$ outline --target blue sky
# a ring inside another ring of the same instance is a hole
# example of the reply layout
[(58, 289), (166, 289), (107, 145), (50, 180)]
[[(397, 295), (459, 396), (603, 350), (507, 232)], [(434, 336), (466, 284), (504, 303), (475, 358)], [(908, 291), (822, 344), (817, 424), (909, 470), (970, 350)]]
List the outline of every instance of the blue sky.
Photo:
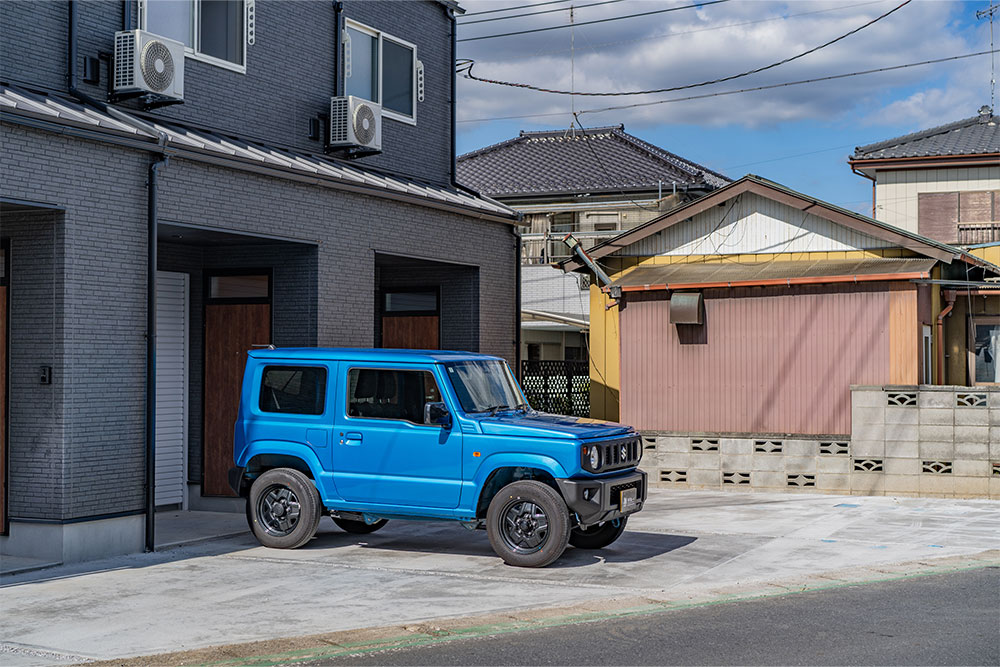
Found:
[[(585, 127), (624, 124), (627, 132), (734, 178), (753, 172), (817, 197), (861, 212), (870, 213), (871, 183), (852, 173), (846, 161), (854, 147), (975, 115), (980, 105), (990, 103), (990, 56), (785, 88), (579, 116)], [(725, 76), (779, 61), (846, 33), (900, 4), (902, 0), (793, 1), (735, 0), (728, 3), (573, 28), (574, 55), (571, 75), (569, 29), (459, 43), (459, 58), (473, 58), (477, 76), (577, 91), (627, 91), (682, 85)], [(974, 16), (989, 3), (916, 0), (877, 23), (826, 49), (760, 74), (673, 95), (722, 91), (883, 67), (989, 50), (989, 23)], [(459, 154), (516, 136), (519, 131), (570, 127), (570, 97), (459, 79), (458, 146)], [(580, 0), (461, 18), (458, 39), (569, 23), (567, 7), (596, 1)], [(574, 10), (578, 22), (691, 4), (690, 0), (627, 0)], [(636, 97), (574, 97), (577, 111), (670, 98), (669, 93)], [(465, 0), (461, 5), (470, 13), (542, 1)], [(548, 14), (469, 25), (474, 20), (543, 10), (562, 9)], [(479, 120), (535, 114), (557, 114), (505, 120)], [(1000, 15), (994, 33), (1000, 44)]]

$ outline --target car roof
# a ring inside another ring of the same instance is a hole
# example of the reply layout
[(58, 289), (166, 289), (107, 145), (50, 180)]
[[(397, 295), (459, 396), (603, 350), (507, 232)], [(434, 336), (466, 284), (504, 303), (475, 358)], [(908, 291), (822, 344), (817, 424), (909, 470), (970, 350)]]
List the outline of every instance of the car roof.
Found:
[(395, 349), (383, 348), (320, 348), (294, 348), (254, 349), (249, 351), (249, 356), (256, 359), (279, 360), (283, 359), (294, 360), (350, 361), (389, 363), (440, 363), (456, 361), (489, 360), (503, 360), (500, 357), (464, 351)]

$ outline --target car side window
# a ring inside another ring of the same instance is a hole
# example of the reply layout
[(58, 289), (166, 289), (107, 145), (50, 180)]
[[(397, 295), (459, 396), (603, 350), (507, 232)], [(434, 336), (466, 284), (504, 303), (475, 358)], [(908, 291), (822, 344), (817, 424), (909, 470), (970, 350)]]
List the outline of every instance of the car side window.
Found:
[(325, 404), (327, 371), (323, 367), (275, 366), (266, 366), (263, 372), (260, 390), (259, 408), (262, 412), (318, 415), (323, 413)]
[(348, 373), (347, 394), (349, 417), (401, 420), (423, 425), (424, 405), (431, 402), (441, 402), (441, 395), (433, 374), (428, 371), (361, 368), (351, 368)]

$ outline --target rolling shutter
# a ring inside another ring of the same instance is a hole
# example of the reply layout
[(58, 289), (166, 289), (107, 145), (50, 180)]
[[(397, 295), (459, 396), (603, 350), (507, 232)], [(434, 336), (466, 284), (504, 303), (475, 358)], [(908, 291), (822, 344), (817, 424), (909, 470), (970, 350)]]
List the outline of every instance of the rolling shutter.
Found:
[(157, 275), (156, 318), (157, 335), (156, 354), (155, 504), (159, 506), (173, 504), (185, 505), (186, 461), (185, 450), (187, 438), (188, 406), (188, 348), (189, 342), (188, 319), (188, 274), (159, 271)]

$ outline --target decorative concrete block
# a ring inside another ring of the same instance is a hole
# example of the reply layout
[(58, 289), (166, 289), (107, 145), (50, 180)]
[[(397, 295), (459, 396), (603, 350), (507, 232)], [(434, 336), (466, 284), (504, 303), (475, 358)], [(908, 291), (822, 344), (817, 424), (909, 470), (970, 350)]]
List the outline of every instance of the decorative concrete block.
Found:
[(702, 487), (719, 488), (721, 485), (721, 472), (717, 469), (713, 470), (705, 469), (693, 469), (688, 471), (688, 484), (692, 487)]
[(984, 442), (959, 442), (956, 437), (954, 458), (968, 460), (987, 460), (989, 457), (989, 445)]
[(724, 455), (728, 454), (745, 455), (750, 455), (753, 451), (753, 441), (749, 439), (737, 439), (725, 438), (720, 441), (720, 452)]
[(887, 444), (891, 442), (900, 441), (918, 442), (919, 438), (919, 426), (914, 422), (913, 424), (885, 424), (884, 439)]
[(956, 444), (961, 443), (981, 443), (985, 444), (989, 442), (989, 426), (956, 426), (954, 440)]
[(921, 494), (932, 494), (950, 496), (954, 494), (955, 486), (954, 477), (951, 475), (938, 475), (924, 474), (919, 477)]
[(849, 491), (851, 487), (850, 474), (828, 473), (820, 472), (816, 474), (816, 489), (823, 491)]
[(989, 482), (987, 477), (965, 477), (955, 476), (953, 479), (955, 497), (964, 498), (982, 498), (988, 496), (989, 492)]
[(918, 475), (921, 471), (921, 461), (916, 458), (890, 458), (886, 457), (883, 463), (883, 469), (886, 476), (901, 475)]
[(956, 426), (989, 426), (989, 412), (986, 408), (966, 407), (957, 407), (954, 411), (954, 422)]
[(885, 424), (917, 424), (919, 418), (920, 410), (912, 407), (905, 407), (887, 406), (885, 412)]
[(671, 452), (659, 454), (656, 457), (657, 467), (664, 468), (685, 470), (691, 467), (690, 453), (680, 453)]
[(918, 394), (918, 406), (921, 408), (954, 408), (955, 404), (955, 394), (953, 390), (940, 390), (927, 388), (922, 390)]
[(720, 462), (721, 471), (730, 472), (736, 471), (741, 472), (747, 472), (752, 470), (752, 455), (748, 454), (722, 454)]
[(945, 442), (919, 442), (919, 458), (923, 460), (950, 460), (954, 458), (955, 452), (955, 447), (954, 442), (949, 441)]
[(819, 441), (815, 440), (784, 440), (783, 455), (791, 457), (816, 457), (819, 453)]
[(852, 472), (850, 476), (851, 484), (851, 492), (855, 494), (868, 495), (884, 495), (884, 475), (880, 473)]
[(915, 441), (891, 441), (887, 440), (885, 444), (885, 456), (888, 458), (913, 458), (915, 459), (919, 457), (919, 443)]
[(988, 477), (991, 473), (991, 465), (989, 461), (985, 460), (968, 460), (956, 458), (952, 463), (953, 469), (953, 474), (957, 477)]
[(851, 456), (857, 458), (882, 458), (885, 454), (885, 445), (884, 441), (872, 441), (856, 440), (852, 439), (850, 446)]
[(720, 467), (720, 454), (717, 452), (690, 452), (690, 468), (694, 469), (709, 470), (714, 470), (717, 475)]
[(751, 469), (754, 471), (771, 472), (779, 472), (784, 470), (784, 459), (782, 454), (754, 454), (752, 457), (752, 465)]
[(660, 436), (656, 438), (657, 452), (663, 452), (678, 453), (690, 451), (690, 439), (688, 438), (673, 436)]
[(785, 472), (778, 472), (758, 471), (754, 470), (751, 475), (751, 486), (755, 488), (782, 489), (787, 488), (787, 478)]
[(880, 390), (862, 390), (856, 389), (851, 391), (851, 398), (852, 408), (859, 407), (885, 407), (887, 402), (886, 394)]
[(954, 438), (954, 426), (950, 425), (941, 425), (919, 424), (919, 440), (922, 442), (951, 442)]
[(806, 473), (808, 474), (815, 473), (817, 468), (817, 456), (784, 456), (785, 472), (791, 474)]
[(920, 490), (919, 485), (919, 475), (886, 475), (884, 481), (884, 490), (885, 494), (918, 494)]
[(921, 425), (925, 424), (938, 425), (953, 425), (955, 418), (955, 410), (948, 408), (920, 408), (918, 418)]
[(851, 471), (851, 461), (849, 457), (845, 456), (831, 457), (833, 456), (824, 456), (816, 458), (816, 473), (847, 474)]

